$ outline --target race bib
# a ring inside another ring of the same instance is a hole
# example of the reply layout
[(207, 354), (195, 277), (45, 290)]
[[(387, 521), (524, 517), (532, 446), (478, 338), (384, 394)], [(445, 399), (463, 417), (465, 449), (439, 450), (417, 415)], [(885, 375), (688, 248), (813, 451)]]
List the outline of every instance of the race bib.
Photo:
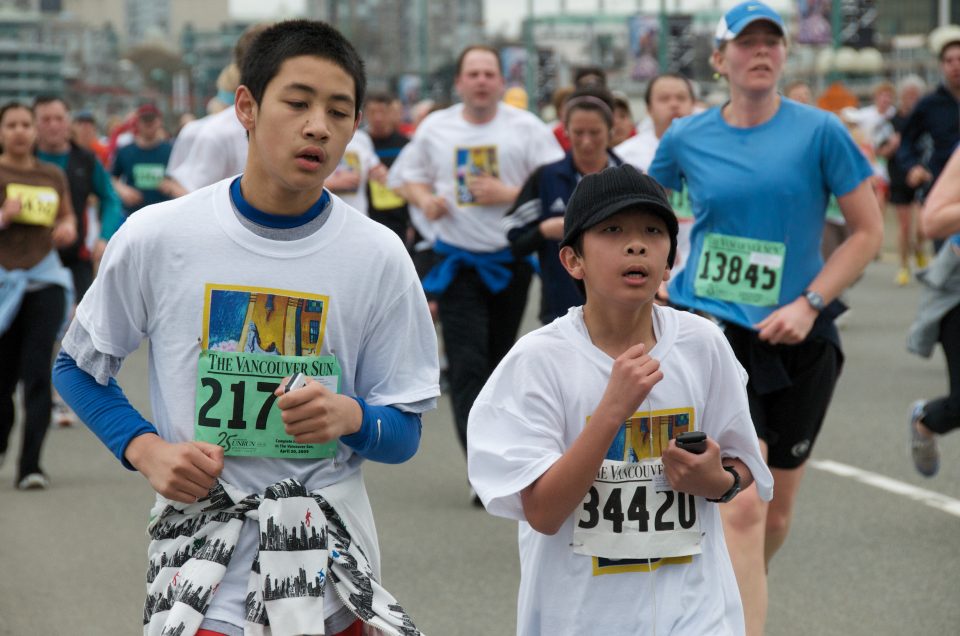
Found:
[(457, 203), (461, 205), (475, 205), (475, 199), (470, 190), (471, 183), (474, 178), (481, 175), (500, 177), (497, 150), (497, 146), (476, 146), (474, 147), (458, 147), (455, 152), (456, 172), (455, 179), (457, 186)]
[(671, 191), (669, 198), (671, 206), (679, 220), (693, 220), (694, 217), (686, 185), (679, 191)]
[[(362, 169), (359, 155), (353, 151), (345, 152), (338, 165), (337, 170), (359, 175), (362, 174)], [(338, 194), (356, 194), (359, 188), (355, 187), (348, 189), (337, 189)]]
[(375, 180), (369, 180), (371, 200), (371, 205), (373, 209), (383, 211), (396, 209), (405, 205), (406, 201), (398, 195), (392, 190)]
[(331, 356), (286, 356), (220, 351), (202, 351), (199, 357), (195, 412), (195, 440), (221, 445), (228, 456), (300, 459), (320, 459), (334, 457), (337, 445), (336, 440), (323, 444), (300, 444), (286, 434), (274, 393), (282, 378), (300, 372), (323, 384), (331, 391), (339, 392), (341, 371), (337, 359)]
[(779, 299), (786, 248), (784, 243), (743, 238), (713, 233), (705, 235), (694, 285), (695, 296), (758, 306), (777, 306)]
[(146, 163), (134, 165), (132, 171), (132, 185), (139, 190), (157, 190), (163, 180), (165, 172), (165, 166), (162, 164), (151, 164)]
[(578, 511), (574, 533), (573, 548), (576, 553), (609, 559), (654, 559), (695, 555), (701, 553), (701, 534), (694, 496), (672, 490), (666, 480), (662, 462), (658, 457), (634, 462), (604, 461), (593, 484), (587, 493)]
[(11, 183), (6, 185), (6, 198), (18, 198), (21, 203), (21, 210), (19, 214), (12, 218), (10, 222), (48, 227), (54, 226), (59, 209), (59, 196), (56, 190), (48, 186), (33, 186), (15, 183)]

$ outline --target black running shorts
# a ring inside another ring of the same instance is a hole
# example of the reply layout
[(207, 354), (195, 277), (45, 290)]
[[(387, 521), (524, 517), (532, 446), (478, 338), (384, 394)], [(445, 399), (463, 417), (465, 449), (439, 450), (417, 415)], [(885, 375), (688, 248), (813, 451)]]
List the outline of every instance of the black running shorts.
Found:
[[(811, 338), (797, 345), (771, 345), (760, 341), (755, 332), (727, 324), (725, 332), (738, 359), (750, 376), (747, 388), (750, 411), (759, 438), (765, 441), (769, 447), (768, 463), (771, 468), (794, 469), (802, 465), (809, 457), (825, 417), (842, 365), (842, 355), (835, 344), (823, 338)], [(763, 374), (769, 372), (770, 361), (779, 362), (789, 381), (789, 386), (765, 392)]]

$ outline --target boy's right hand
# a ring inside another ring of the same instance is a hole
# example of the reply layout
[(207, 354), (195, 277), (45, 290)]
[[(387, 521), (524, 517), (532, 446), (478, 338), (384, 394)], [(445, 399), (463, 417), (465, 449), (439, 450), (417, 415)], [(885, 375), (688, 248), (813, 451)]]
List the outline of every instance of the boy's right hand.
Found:
[(224, 451), (219, 445), (202, 442), (190, 442), (170, 443), (151, 432), (134, 438), (129, 444), (124, 455), (130, 463), (147, 478), (154, 490), (166, 498), (183, 503), (191, 504), (204, 497), (215, 484), (223, 469), (224, 461)]
[(629, 348), (615, 360), (606, 389), (597, 411), (606, 410), (610, 416), (620, 423), (630, 418), (637, 410), (653, 388), (663, 377), (659, 361), (646, 354), (644, 344), (640, 343)]

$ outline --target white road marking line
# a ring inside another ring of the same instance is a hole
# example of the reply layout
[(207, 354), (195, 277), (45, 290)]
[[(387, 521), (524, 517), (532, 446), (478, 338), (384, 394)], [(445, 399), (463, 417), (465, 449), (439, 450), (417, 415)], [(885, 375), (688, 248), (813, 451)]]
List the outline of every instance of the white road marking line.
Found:
[(955, 516), (960, 517), (960, 500), (938, 493), (911, 485), (882, 475), (830, 460), (810, 460), (810, 464), (815, 468), (841, 476), (851, 478), (862, 483), (905, 497)]

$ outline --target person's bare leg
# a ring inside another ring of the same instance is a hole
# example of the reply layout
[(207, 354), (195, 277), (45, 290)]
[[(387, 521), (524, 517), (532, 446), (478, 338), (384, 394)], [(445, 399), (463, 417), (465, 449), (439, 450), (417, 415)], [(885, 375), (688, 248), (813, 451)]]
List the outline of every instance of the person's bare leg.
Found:
[[(764, 548), (768, 504), (760, 499), (756, 485), (751, 485), (730, 502), (719, 505), (727, 548), (731, 558), (742, 601), (747, 636), (763, 636), (767, 610), (767, 583)], [(766, 458), (766, 446), (761, 440), (761, 448)]]
[(913, 210), (911, 204), (897, 204), (895, 207), (898, 224), (898, 252), (901, 268), (909, 268), (909, 261), (912, 251), (911, 230)]
[(789, 532), (797, 493), (802, 479), (805, 473), (805, 464), (791, 470), (771, 468), (775, 484), (773, 500), (770, 502), (766, 518), (766, 526), (764, 548), (764, 559), (768, 569), (773, 556), (783, 545)]

